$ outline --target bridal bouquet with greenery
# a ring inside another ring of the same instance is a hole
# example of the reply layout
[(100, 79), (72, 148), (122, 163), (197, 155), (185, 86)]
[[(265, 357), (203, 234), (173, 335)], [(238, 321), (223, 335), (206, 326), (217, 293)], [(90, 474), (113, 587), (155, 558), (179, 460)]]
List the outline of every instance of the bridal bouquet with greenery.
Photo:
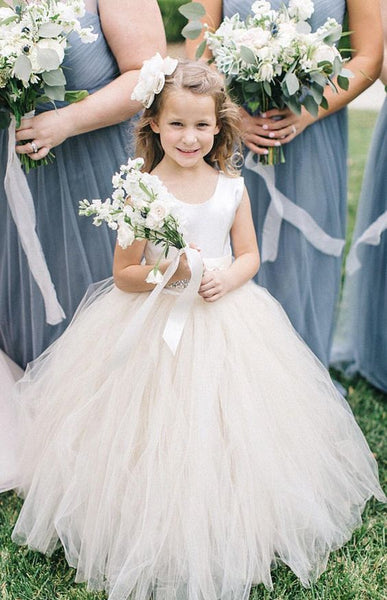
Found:
[(117, 242), (122, 248), (126, 248), (136, 240), (148, 240), (157, 245), (161, 245), (162, 249), (160, 256), (154, 268), (149, 274), (146, 281), (150, 283), (159, 283), (162, 279), (162, 275), (159, 269), (161, 259), (168, 256), (169, 249), (173, 247), (180, 250), (188, 245), (184, 242), (182, 221), (178, 206), (175, 199), (168, 191), (158, 177), (141, 171), (144, 162), (142, 158), (128, 159), (127, 164), (121, 166), (120, 171), (113, 176), (112, 180), (114, 191), (111, 198), (105, 200), (95, 199), (90, 202), (84, 199), (80, 203), (79, 215), (94, 216), (93, 225), (100, 226), (104, 221), (112, 229), (117, 231)]
[[(225, 18), (219, 28), (212, 32), (207, 26), (204, 41), (199, 48), (199, 55), (208, 46), (219, 71), (225, 74), (228, 91), (233, 100), (253, 114), (263, 113), (272, 108), (282, 109), (288, 107), (298, 115), (303, 107), (316, 117), (319, 107), (328, 108), (328, 103), (324, 93), (327, 85), (337, 92), (336, 84), (343, 89), (348, 89), (348, 80), (353, 74), (344, 67), (345, 62), (335, 45), (342, 36), (342, 27), (331, 17), (313, 33), (307, 21), (315, 11), (312, 0), (289, 0), (288, 6), (282, 5), (277, 11), (272, 9), (269, 1), (257, 0), (251, 5), (251, 13), (244, 22), (238, 14)], [(199, 3), (191, 3), (180, 9), (190, 21), (184, 34), (193, 39), (198, 36), (201, 26), (198, 19), (204, 15), (203, 8)], [(258, 159), (265, 164), (273, 164), (284, 161), (282, 147), (269, 148), (269, 154)]]
[[(9, 120), (4, 113), (4, 108), (15, 118), (16, 127), (20, 126), (21, 119), (25, 116), (32, 116), (36, 106), (42, 103), (60, 101), (75, 102), (88, 95), (86, 91), (65, 91), (66, 78), (62, 66), (70, 34), (75, 32), (85, 44), (95, 41), (97, 34), (92, 33), (92, 28), (82, 28), (79, 20), (85, 13), (84, 0), (70, 0), (63, 2), (56, 0), (14, 0), (7, 6), (0, 7), (0, 103), (3, 107), (2, 126), (8, 126)], [(32, 160), (24, 153), (20, 159), (27, 172), (30, 168), (45, 164), (52, 160), (53, 155), (37, 161)]]

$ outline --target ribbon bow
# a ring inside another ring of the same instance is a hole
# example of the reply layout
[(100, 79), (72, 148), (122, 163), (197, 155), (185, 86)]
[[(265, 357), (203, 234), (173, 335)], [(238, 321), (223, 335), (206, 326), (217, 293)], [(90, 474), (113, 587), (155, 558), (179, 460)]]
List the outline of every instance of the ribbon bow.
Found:
[(163, 331), (163, 338), (174, 356), (182, 335), (187, 318), (200, 286), (203, 270), (203, 262), (198, 251), (187, 246), (179, 251), (167, 269), (161, 281), (152, 291), (134, 317), (120, 335), (113, 353), (113, 366), (117, 366), (122, 363), (123, 359), (133, 350), (138, 342), (144, 322), (151, 312), (158, 297), (176, 271), (182, 254), (186, 254), (189, 267), (191, 271), (191, 277), (187, 286), (183, 291), (176, 296), (176, 300), (169, 315)]

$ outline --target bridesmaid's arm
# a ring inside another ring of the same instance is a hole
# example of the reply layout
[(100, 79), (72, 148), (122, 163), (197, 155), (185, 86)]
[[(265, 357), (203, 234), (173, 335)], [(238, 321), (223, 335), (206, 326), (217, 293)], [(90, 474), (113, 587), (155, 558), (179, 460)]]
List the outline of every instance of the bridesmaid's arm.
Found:
[(384, 58), (383, 65), (380, 77), (381, 80), (384, 85), (387, 86), (387, 2), (385, 1), (381, 4), (382, 20), (384, 35)]
[[(66, 138), (118, 123), (131, 117), (142, 108), (140, 104), (131, 100), (131, 93), (137, 82), (139, 70), (144, 60), (154, 55), (157, 51), (164, 55), (166, 50), (165, 35), (160, 12), (156, 0), (99, 0), (99, 9), (102, 28), (108, 44), (117, 61), (121, 75), (106, 86), (77, 103), (72, 104), (57, 110), (44, 113), (23, 122), (16, 136), (17, 141), (33, 140), (40, 149), (36, 154), (30, 154), (31, 158), (37, 160), (47, 155), (50, 149), (63, 142)], [(31, 153), (30, 144), (16, 147), (18, 153)]]
[[(202, 20), (202, 22), (207, 24), (211, 30), (217, 29), (221, 23), (222, 19), (222, 0), (200, 0), (201, 3), (206, 11), (206, 15)], [(203, 39), (204, 35), (204, 29), (199, 38), (192, 40), (187, 39), (185, 45), (187, 57), (191, 59), (195, 59), (196, 49)], [(210, 58), (211, 54), (210, 50), (206, 47), (203, 58)]]

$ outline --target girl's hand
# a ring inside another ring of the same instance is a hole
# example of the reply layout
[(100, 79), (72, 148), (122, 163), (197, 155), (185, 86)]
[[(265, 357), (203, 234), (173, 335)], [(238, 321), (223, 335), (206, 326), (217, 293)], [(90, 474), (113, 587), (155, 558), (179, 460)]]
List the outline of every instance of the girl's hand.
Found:
[(241, 127), (242, 139), (247, 148), (255, 153), (260, 155), (267, 154), (267, 147), (278, 146), (285, 144), (291, 141), (309, 125), (316, 120), (307, 111), (303, 110), (300, 116), (297, 115), (287, 108), (282, 110), (274, 109), (268, 111), (257, 116), (252, 116), (240, 107)]
[(227, 293), (231, 289), (228, 283), (227, 271), (209, 271), (205, 270), (203, 274), (201, 285), (198, 292), (203, 299), (208, 302), (213, 302), (219, 299)]
[(189, 267), (187, 258), (186, 254), (182, 254), (180, 257), (178, 267), (170, 281), (175, 281), (186, 280), (191, 278), (191, 271)]
[[(190, 279), (192, 274), (188, 262), (187, 257), (184, 252), (180, 257), (178, 267), (173, 276), (171, 277), (170, 282), (173, 282), (179, 280)], [(189, 247), (196, 250), (200, 253), (200, 248), (196, 245), (190, 242)]]
[(52, 148), (59, 145), (72, 134), (71, 127), (61, 109), (44, 112), (31, 118), (22, 119), (21, 125), (16, 132), (16, 139), (17, 143), (28, 141), (28, 143), (16, 145), (16, 151), (19, 154), (27, 154), (34, 160), (38, 160), (46, 157)]

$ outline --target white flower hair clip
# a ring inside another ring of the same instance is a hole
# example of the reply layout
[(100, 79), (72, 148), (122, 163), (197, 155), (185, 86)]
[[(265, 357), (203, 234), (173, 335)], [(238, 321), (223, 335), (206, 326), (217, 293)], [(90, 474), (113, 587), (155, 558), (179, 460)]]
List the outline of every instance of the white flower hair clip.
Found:
[(165, 76), (173, 73), (177, 66), (178, 60), (167, 56), (164, 60), (158, 52), (157, 54), (147, 60), (145, 60), (141, 69), (138, 82), (131, 95), (131, 99), (141, 102), (145, 108), (149, 108), (154, 100), (155, 95), (161, 92), (165, 83)]

